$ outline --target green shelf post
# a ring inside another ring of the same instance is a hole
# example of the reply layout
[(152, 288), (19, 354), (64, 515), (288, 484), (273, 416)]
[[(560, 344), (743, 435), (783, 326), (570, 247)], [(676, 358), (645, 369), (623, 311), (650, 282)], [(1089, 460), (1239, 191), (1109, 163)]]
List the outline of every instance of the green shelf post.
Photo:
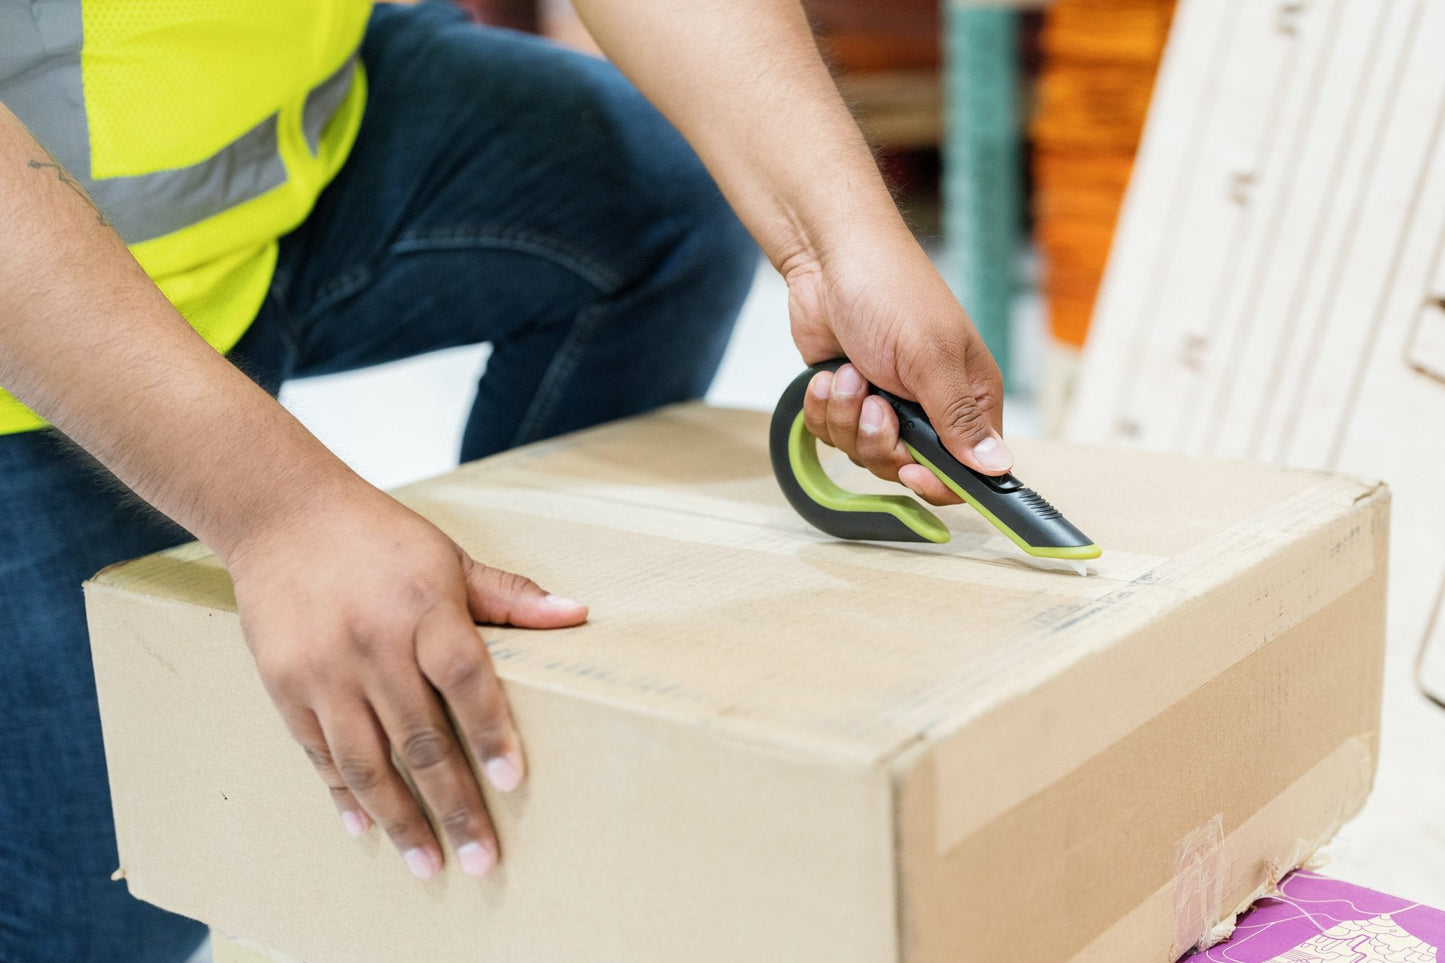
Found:
[(1014, 11), (998, 7), (976, 6), (956, 0), (945, 0), (946, 113), (943, 187), (945, 250), (945, 269), (948, 279), (994, 355), (1007, 381), (1012, 373), (1009, 347), (1011, 310), (1022, 221), (1021, 139), (1018, 87), (1018, 17)]

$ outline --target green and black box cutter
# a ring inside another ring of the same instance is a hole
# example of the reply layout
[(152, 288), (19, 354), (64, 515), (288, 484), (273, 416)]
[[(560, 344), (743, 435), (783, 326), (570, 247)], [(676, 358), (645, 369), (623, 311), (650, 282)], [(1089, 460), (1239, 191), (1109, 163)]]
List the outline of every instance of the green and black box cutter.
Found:
[[(847, 539), (946, 543), (951, 534), (943, 522), (912, 498), (896, 495), (859, 494), (843, 489), (824, 472), (817, 451), (817, 440), (804, 425), (803, 405), (809, 383), (819, 371), (835, 371), (847, 360), (840, 358), (810, 367), (796, 378), (784, 392), (773, 414), (770, 432), (770, 454), (775, 475), (788, 500), (805, 520), (828, 534)], [(1076, 562), (1100, 557), (1101, 549), (1036, 492), (1012, 475), (986, 476), (961, 463), (945, 449), (921, 406), (873, 386), (869, 392), (883, 398), (897, 414), (901, 439), (913, 457), (1030, 556)]]

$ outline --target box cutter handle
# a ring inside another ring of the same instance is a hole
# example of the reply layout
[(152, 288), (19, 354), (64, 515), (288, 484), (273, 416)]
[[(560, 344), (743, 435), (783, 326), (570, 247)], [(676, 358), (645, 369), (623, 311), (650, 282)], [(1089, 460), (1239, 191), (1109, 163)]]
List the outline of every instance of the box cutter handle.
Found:
[[(804, 519), (827, 534), (850, 539), (944, 543), (951, 538), (946, 525), (914, 499), (905, 496), (860, 494), (841, 489), (824, 471), (817, 455), (817, 440), (804, 426), (803, 405), (809, 382), (820, 371), (836, 371), (847, 359), (839, 358), (809, 367), (788, 386), (775, 409), (770, 428), (770, 453), (774, 473), (786, 497)], [(885, 399), (898, 416), (901, 438), (912, 456), (1025, 552), (1036, 557), (1075, 560), (1098, 558), (1102, 550), (1041, 497), (1010, 473), (996, 477), (979, 474), (954, 458), (943, 446), (921, 406), (873, 386), (869, 391)]]

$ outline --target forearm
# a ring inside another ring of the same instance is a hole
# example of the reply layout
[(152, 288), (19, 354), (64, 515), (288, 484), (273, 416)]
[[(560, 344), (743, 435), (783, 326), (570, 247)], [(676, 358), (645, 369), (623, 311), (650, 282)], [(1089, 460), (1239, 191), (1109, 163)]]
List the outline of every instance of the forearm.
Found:
[(792, 0), (579, 0), (575, 4), (604, 51), (689, 139), (773, 264), (786, 275), (798, 267), (815, 264), (850, 238), (867, 237), (875, 242), (907, 240), (908, 234), (864, 140), (835, 87), (820, 56), (800, 4)]
[(128, 486), (226, 556), (251, 534), (297, 514), (330, 486), (356, 484), (358, 480), (277, 403), (205, 343), (165, 299), (78, 188), (8, 112), (0, 106), (0, 383), (98, 458)]

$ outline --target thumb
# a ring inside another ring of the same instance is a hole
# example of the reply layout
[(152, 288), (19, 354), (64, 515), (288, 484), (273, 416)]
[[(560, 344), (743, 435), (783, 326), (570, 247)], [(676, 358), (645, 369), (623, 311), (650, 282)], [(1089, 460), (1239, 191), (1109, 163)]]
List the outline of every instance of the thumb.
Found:
[(945, 448), (966, 465), (988, 475), (1001, 475), (1013, 466), (1013, 457), (998, 431), (994, 427), (987, 412), (980, 406), (976, 392), (965, 372), (965, 366), (945, 363), (929, 366), (922, 382), (914, 389)]
[(467, 599), (471, 617), (480, 623), (535, 628), (555, 628), (576, 625), (586, 621), (589, 609), (580, 603), (548, 593), (529, 578), (472, 561), (466, 572)]

